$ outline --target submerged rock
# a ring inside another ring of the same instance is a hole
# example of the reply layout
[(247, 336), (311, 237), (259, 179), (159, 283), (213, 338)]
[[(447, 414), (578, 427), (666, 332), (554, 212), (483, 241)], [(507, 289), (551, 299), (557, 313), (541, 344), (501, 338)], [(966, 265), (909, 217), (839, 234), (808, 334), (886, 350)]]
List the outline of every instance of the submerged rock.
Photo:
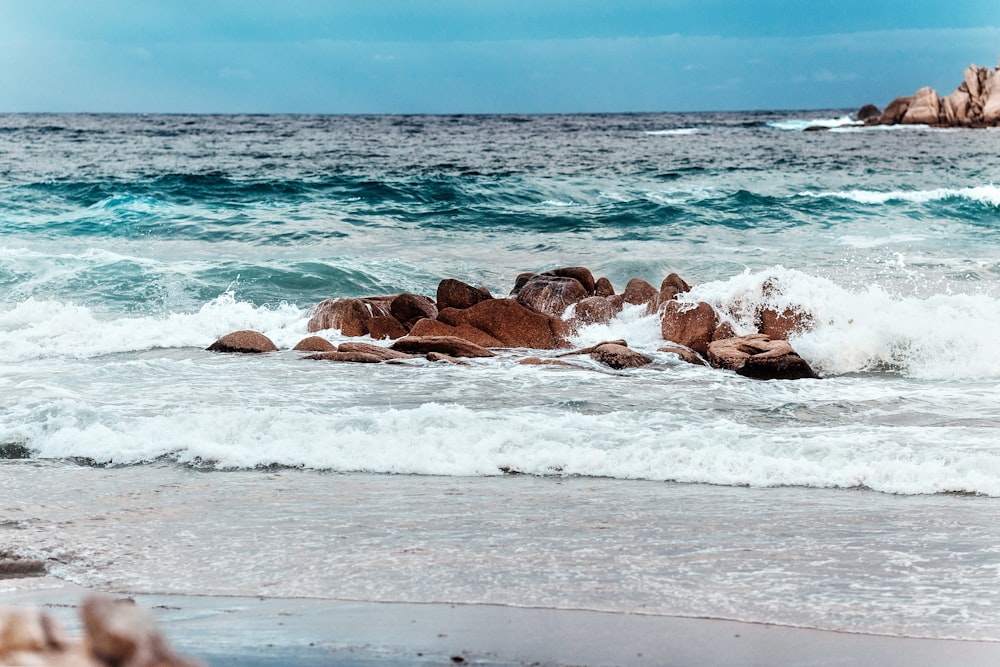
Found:
[(296, 344), (293, 349), (294, 351), (315, 352), (323, 352), (336, 351), (338, 347), (329, 341), (319, 336), (310, 336), (303, 339)]
[(739, 374), (749, 378), (765, 380), (772, 379), (792, 379), (819, 378), (807, 362), (798, 355), (786, 340), (773, 340), (763, 334), (752, 334), (713, 342), (708, 348), (708, 359), (712, 366), (735, 371)]
[(230, 353), (249, 353), (249, 354), (270, 352), (279, 350), (275, 344), (264, 334), (250, 330), (241, 330), (224, 335), (209, 346), (207, 351)]
[(590, 353), (590, 357), (614, 369), (637, 368), (650, 364), (653, 360), (649, 357), (622, 345), (607, 343), (598, 346)]
[(416, 354), (438, 353), (452, 357), (462, 357), (471, 358), (496, 356), (490, 350), (460, 338), (448, 336), (430, 336), (422, 337), (408, 336), (395, 341), (390, 348), (400, 352)]

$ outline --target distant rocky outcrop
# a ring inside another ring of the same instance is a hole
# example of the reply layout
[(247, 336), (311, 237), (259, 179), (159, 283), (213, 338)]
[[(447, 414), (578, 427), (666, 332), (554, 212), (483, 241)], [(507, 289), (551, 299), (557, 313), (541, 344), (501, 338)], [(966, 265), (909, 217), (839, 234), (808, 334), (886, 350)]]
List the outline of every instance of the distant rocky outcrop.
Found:
[(1000, 125), (1000, 65), (992, 69), (971, 64), (963, 73), (963, 79), (952, 93), (942, 97), (931, 87), (920, 88), (910, 97), (897, 97), (880, 114), (875, 106), (868, 103), (857, 112), (857, 119), (869, 125), (922, 124), (938, 127), (958, 127), (981, 128)]
[[(340, 336), (352, 338), (366, 336), (373, 341), (392, 339), (390, 345), (348, 341), (335, 345), (319, 334), (304, 338), (292, 348), (312, 360), (361, 363), (412, 363), (417, 359), (464, 364), (459, 358), (490, 359), (500, 349), (556, 350), (570, 347), (569, 339), (586, 326), (609, 323), (627, 307), (642, 307), (647, 315), (658, 317), (665, 346), (658, 348), (690, 363), (728, 369), (756, 379), (787, 379), (817, 376), (784, 339), (807, 331), (813, 324), (811, 314), (787, 307), (778, 310), (765, 305), (779, 300), (783, 289), (774, 279), (763, 283), (752, 321), (756, 333), (738, 339), (731, 313), (719, 313), (712, 304), (678, 298), (692, 290), (690, 284), (673, 272), (661, 282), (659, 289), (644, 279), (633, 277), (619, 295), (606, 277), (597, 278), (586, 268), (575, 266), (518, 275), (508, 298), (496, 298), (487, 290), (451, 278), (440, 281), (435, 298), (411, 293), (324, 300), (313, 309), (307, 328), (310, 333), (337, 329)], [(602, 365), (619, 371), (656, 364), (656, 358), (630, 348), (624, 340), (615, 340), (556, 356), (588, 355)], [(208, 349), (223, 352), (263, 352), (277, 349), (267, 337), (250, 330), (225, 335)], [(521, 364), (574, 365), (553, 357), (523, 356)], [(922, 95), (921, 100), (933, 100), (933, 95)]]

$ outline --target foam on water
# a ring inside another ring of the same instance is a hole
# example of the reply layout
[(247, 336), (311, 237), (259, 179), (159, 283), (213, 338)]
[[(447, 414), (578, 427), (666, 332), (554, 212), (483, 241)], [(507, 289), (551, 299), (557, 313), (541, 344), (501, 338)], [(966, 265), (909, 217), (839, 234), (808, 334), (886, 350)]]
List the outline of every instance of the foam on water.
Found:
[(796, 119), (792, 119), (777, 121), (770, 121), (765, 124), (769, 127), (784, 131), (802, 131), (809, 127), (813, 127), (836, 128), (863, 125), (856, 120), (847, 115), (836, 118)]
[(699, 133), (698, 128), (676, 128), (674, 129), (667, 129), (661, 130), (645, 131), (644, 134), (655, 136), (691, 136)]
[(885, 192), (864, 190), (832, 191), (818, 192), (802, 192), (798, 196), (807, 197), (843, 199), (865, 204), (884, 204), (892, 202), (901, 202), (924, 203), (954, 199), (958, 199), (981, 203), (1000, 208), (1000, 187), (991, 183), (986, 185), (961, 188), (937, 188), (929, 190), (905, 191), (889, 191)]

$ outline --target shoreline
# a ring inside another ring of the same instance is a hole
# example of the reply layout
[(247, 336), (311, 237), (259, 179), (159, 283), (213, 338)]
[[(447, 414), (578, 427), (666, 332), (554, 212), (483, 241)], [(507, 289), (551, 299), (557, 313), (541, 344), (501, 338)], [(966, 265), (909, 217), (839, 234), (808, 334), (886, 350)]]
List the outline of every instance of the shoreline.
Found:
[[(874, 664), (907, 666), (960, 664), (970, 667), (1000, 663), (1000, 642), (914, 638), (862, 634), (713, 619), (476, 604), (364, 602), (306, 598), (133, 594), (119, 594), (152, 611), (165, 636), (178, 654), (199, 659), (210, 667), (234, 666), (392, 664), (569, 665), (638, 665), (663, 664), (701, 666)], [(39, 608), (52, 615), (71, 636), (80, 634), (77, 607), (93, 590), (50, 577), (3, 580), (0, 607)]]

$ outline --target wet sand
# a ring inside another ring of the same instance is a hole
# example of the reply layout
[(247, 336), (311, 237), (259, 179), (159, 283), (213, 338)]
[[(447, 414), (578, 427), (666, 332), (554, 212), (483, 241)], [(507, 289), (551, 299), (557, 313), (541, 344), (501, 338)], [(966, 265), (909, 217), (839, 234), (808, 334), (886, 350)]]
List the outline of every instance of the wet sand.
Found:
[[(600, 665), (682, 665), (720, 667), (755, 665), (873, 665), (911, 667), (959, 664), (969, 667), (1000, 665), (1000, 643), (903, 638), (833, 632), (719, 620), (486, 605), (408, 604), (281, 598), (159, 595), (132, 595), (137, 604), (152, 609), (165, 634), (180, 653), (200, 659), (210, 666), (344, 665), (359, 664)], [(45, 608), (73, 635), (79, 632), (76, 606), (92, 591), (50, 577), (0, 580), (0, 606)]]

